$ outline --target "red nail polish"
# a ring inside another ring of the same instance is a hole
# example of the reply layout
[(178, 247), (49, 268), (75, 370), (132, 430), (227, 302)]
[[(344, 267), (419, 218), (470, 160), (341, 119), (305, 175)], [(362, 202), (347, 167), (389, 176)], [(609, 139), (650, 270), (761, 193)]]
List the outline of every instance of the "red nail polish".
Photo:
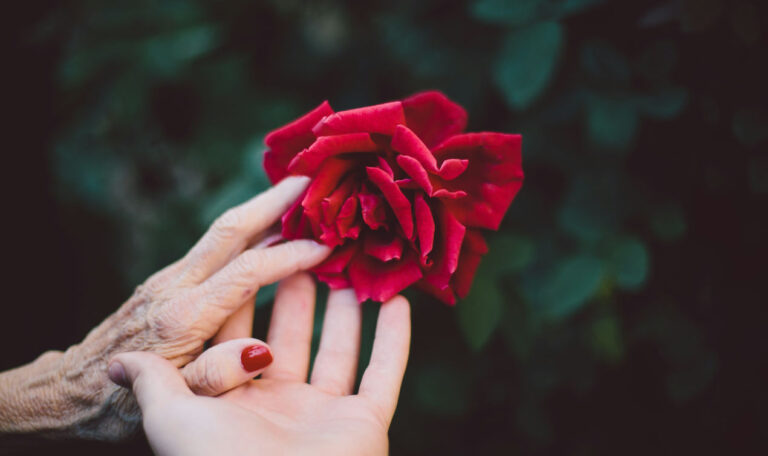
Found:
[(251, 372), (265, 368), (272, 362), (273, 358), (268, 348), (261, 345), (255, 345), (246, 348), (242, 351), (241, 360), (243, 367), (246, 371)]

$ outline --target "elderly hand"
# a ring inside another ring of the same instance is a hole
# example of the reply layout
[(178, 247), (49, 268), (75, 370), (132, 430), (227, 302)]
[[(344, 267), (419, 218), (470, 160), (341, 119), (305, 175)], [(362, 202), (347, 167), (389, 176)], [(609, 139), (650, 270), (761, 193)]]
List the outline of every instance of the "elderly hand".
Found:
[(277, 454), (288, 455), (386, 455), (388, 448), (387, 432), (396, 404), (408, 356), (410, 337), (410, 310), (407, 300), (398, 296), (383, 304), (380, 309), (371, 359), (361, 381), (358, 393), (353, 395), (360, 343), (361, 309), (352, 290), (337, 290), (330, 293), (325, 314), (322, 334), (310, 381), (307, 384), (312, 334), (315, 284), (307, 274), (298, 274), (280, 283), (276, 297), (268, 337), (275, 359), (258, 380), (251, 380), (240, 365), (240, 351), (248, 341), (234, 340), (210, 348), (196, 362), (217, 358), (223, 368), (221, 384), (241, 385), (216, 398), (196, 396), (185, 383), (182, 373), (167, 361), (155, 355), (144, 353), (118, 354), (109, 365), (110, 379), (132, 389), (144, 414), (144, 428), (153, 450), (160, 456)]
[[(112, 440), (123, 437), (135, 430), (142, 417), (131, 393), (113, 384), (107, 377), (107, 361), (117, 353), (140, 350), (157, 354), (176, 367), (185, 366), (202, 353), (205, 342), (213, 338), (214, 343), (235, 338), (250, 337), (253, 313), (253, 299), (259, 287), (316, 265), (329, 254), (329, 249), (307, 239), (269, 246), (267, 231), (296, 199), (308, 184), (307, 178), (287, 178), (274, 187), (238, 207), (229, 210), (218, 219), (185, 257), (149, 278), (121, 308), (88, 334), (83, 341), (63, 352), (48, 352), (29, 365), (0, 374), (0, 434), (42, 434)], [(186, 380), (193, 389), (209, 394), (219, 394), (217, 378), (208, 378), (219, 370), (199, 368), (184, 369)]]

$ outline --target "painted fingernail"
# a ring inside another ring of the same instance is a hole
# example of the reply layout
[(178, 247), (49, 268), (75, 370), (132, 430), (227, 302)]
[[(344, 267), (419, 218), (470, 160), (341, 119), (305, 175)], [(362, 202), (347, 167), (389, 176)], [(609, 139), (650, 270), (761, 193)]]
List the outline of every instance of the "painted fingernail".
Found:
[(118, 385), (127, 388), (131, 386), (127, 378), (124, 367), (120, 362), (115, 361), (110, 363), (108, 367), (108, 376), (111, 381)]
[(246, 348), (242, 351), (241, 358), (241, 362), (245, 371), (252, 372), (265, 368), (272, 362), (273, 358), (271, 353), (267, 347), (262, 345), (255, 345)]

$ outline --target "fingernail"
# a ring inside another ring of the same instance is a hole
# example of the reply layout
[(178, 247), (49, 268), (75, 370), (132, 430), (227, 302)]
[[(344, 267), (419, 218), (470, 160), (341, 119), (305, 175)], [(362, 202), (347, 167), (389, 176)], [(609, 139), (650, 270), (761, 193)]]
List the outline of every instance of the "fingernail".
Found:
[(252, 372), (265, 368), (272, 362), (273, 358), (271, 353), (267, 347), (262, 345), (255, 345), (246, 348), (242, 351), (241, 358), (241, 362), (245, 371)]
[(114, 361), (108, 365), (108, 376), (111, 381), (118, 385), (127, 388), (131, 386), (127, 378), (124, 367), (120, 362)]

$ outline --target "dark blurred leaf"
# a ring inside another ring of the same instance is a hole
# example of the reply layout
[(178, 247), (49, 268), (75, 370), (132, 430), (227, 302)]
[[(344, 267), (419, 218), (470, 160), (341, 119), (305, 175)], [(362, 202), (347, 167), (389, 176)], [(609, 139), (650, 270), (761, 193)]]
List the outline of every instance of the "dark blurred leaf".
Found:
[(593, 143), (599, 147), (614, 150), (624, 150), (628, 148), (634, 138), (638, 122), (637, 110), (629, 97), (607, 97), (593, 96), (588, 104), (587, 121), (587, 128), (589, 136)]
[(768, 139), (768, 113), (765, 109), (759, 108), (754, 108), (750, 109), (741, 109), (736, 112), (733, 118), (732, 125), (732, 129), (734, 134), (741, 143), (749, 147), (753, 147)]
[(603, 238), (605, 234), (615, 230), (622, 214), (620, 204), (621, 197), (620, 190), (616, 176), (610, 173), (584, 172), (578, 175), (571, 184), (563, 204), (557, 214), (558, 223), (564, 232), (584, 242), (593, 243)]
[(492, 234), (488, 239), (489, 247), (489, 251), (482, 261), (488, 265), (495, 275), (500, 276), (514, 272), (519, 271), (527, 266), (533, 258), (535, 246), (531, 239), (523, 236), (504, 233)]
[(219, 32), (215, 27), (208, 25), (201, 25), (195, 27), (184, 29), (163, 35), (151, 38), (144, 43), (144, 47), (141, 53), (145, 66), (152, 71), (162, 75), (169, 75), (176, 72), (185, 63), (199, 57), (212, 50), (219, 42)]
[(618, 319), (612, 315), (601, 317), (592, 322), (590, 329), (590, 339), (593, 350), (599, 358), (607, 362), (612, 363), (619, 361), (623, 357), (624, 349), (620, 325)]
[(720, 17), (723, 7), (721, 0), (682, 0), (682, 22), (683, 30), (687, 32), (694, 32), (706, 30), (713, 25)]
[(673, 241), (680, 238), (686, 232), (686, 224), (684, 215), (681, 209), (677, 206), (668, 205), (662, 207), (655, 211), (651, 218), (651, 228), (656, 235), (663, 240), (668, 241)]
[(440, 364), (433, 363), (417, 367), (414, 376), (416, 398), (422, 409), (433, 414), (455, 416), (462, 414), (467, 408), (469, 404), (469, 380), (465, 371), (453, 370), (448, 365)]
[(768, 194), (768, 157), (764, 156), (760, 156), (758, 157), (753, 157), (749, 163), (749, 181), (751, 190), (755, 193), (760, 194)]
[(639, 96), (636, 101), (639, 111), (644, 114), (657, 119), (669, 119), (675, 117), (680, 114), (687, 102), (688, 94), (686, 88), (676, 87), (671, 87), (652, 93)]
[(506, 38), (499, 53), (494, 71), (494, 78), (510, 107), (517, 110), (523, 110), (530, 106), (535, 100), (546, 88), (555, 70), (563, 42), (563, 30), (560, 24), (555, 22), (542, 22), (510, 33)]
[(476, 351), (482, 349), (489, 340), (501, 322), (501, 318), (505, 302), (505, 298), (497, 283), (497, 271), (493, 270), (493, 263), (483, 261), (478, 269), (469, 295), (457, 304), (457, 315), (459, 326), (465, 339), (472, 349)]
[(649, 254), (644, 244), (636, 238), (621, 238), (613, 243), (608, 258), (608, 266), (619, 288), (633, 290), (640, 288), (644, 283), (648, 274), (649, 260)]
[(578, 255), (565, 258), (554, 266), (539, 279), (536, 287), (529, 287), (528, 294), (534, 311), (554, 319), (562, 319), (574, 313), (596, 293), (601, 282), (603, 273), (603, 264), (599, 259), (588, 255)]
[(542, 19), (557, 19), (579, 11), (599, 3), (604, 0), (477, 0), (471, 6), (471, 12), (473, 16), (481, 20), (494, 23), (500, 23), (515, 26), (524, 25)]
[(637, 67), (640, 74), (646, 78), (653, 81), (664, 81), (668, 79), (678, 60), (678, 55), (676, 43), (667, 41), (659, 41), (654, 43), (642, 52), (638, 58)]
[(626, 59), (621, 53), (608, 43), (596, 41), (591, 41), (582, 46), (580, 55), (581, 65), (589, 75), (598, 80), (605, 82), (613, 83), (622, 86), (627, 85), (630, 81), (631, 73), (629, 65)]

